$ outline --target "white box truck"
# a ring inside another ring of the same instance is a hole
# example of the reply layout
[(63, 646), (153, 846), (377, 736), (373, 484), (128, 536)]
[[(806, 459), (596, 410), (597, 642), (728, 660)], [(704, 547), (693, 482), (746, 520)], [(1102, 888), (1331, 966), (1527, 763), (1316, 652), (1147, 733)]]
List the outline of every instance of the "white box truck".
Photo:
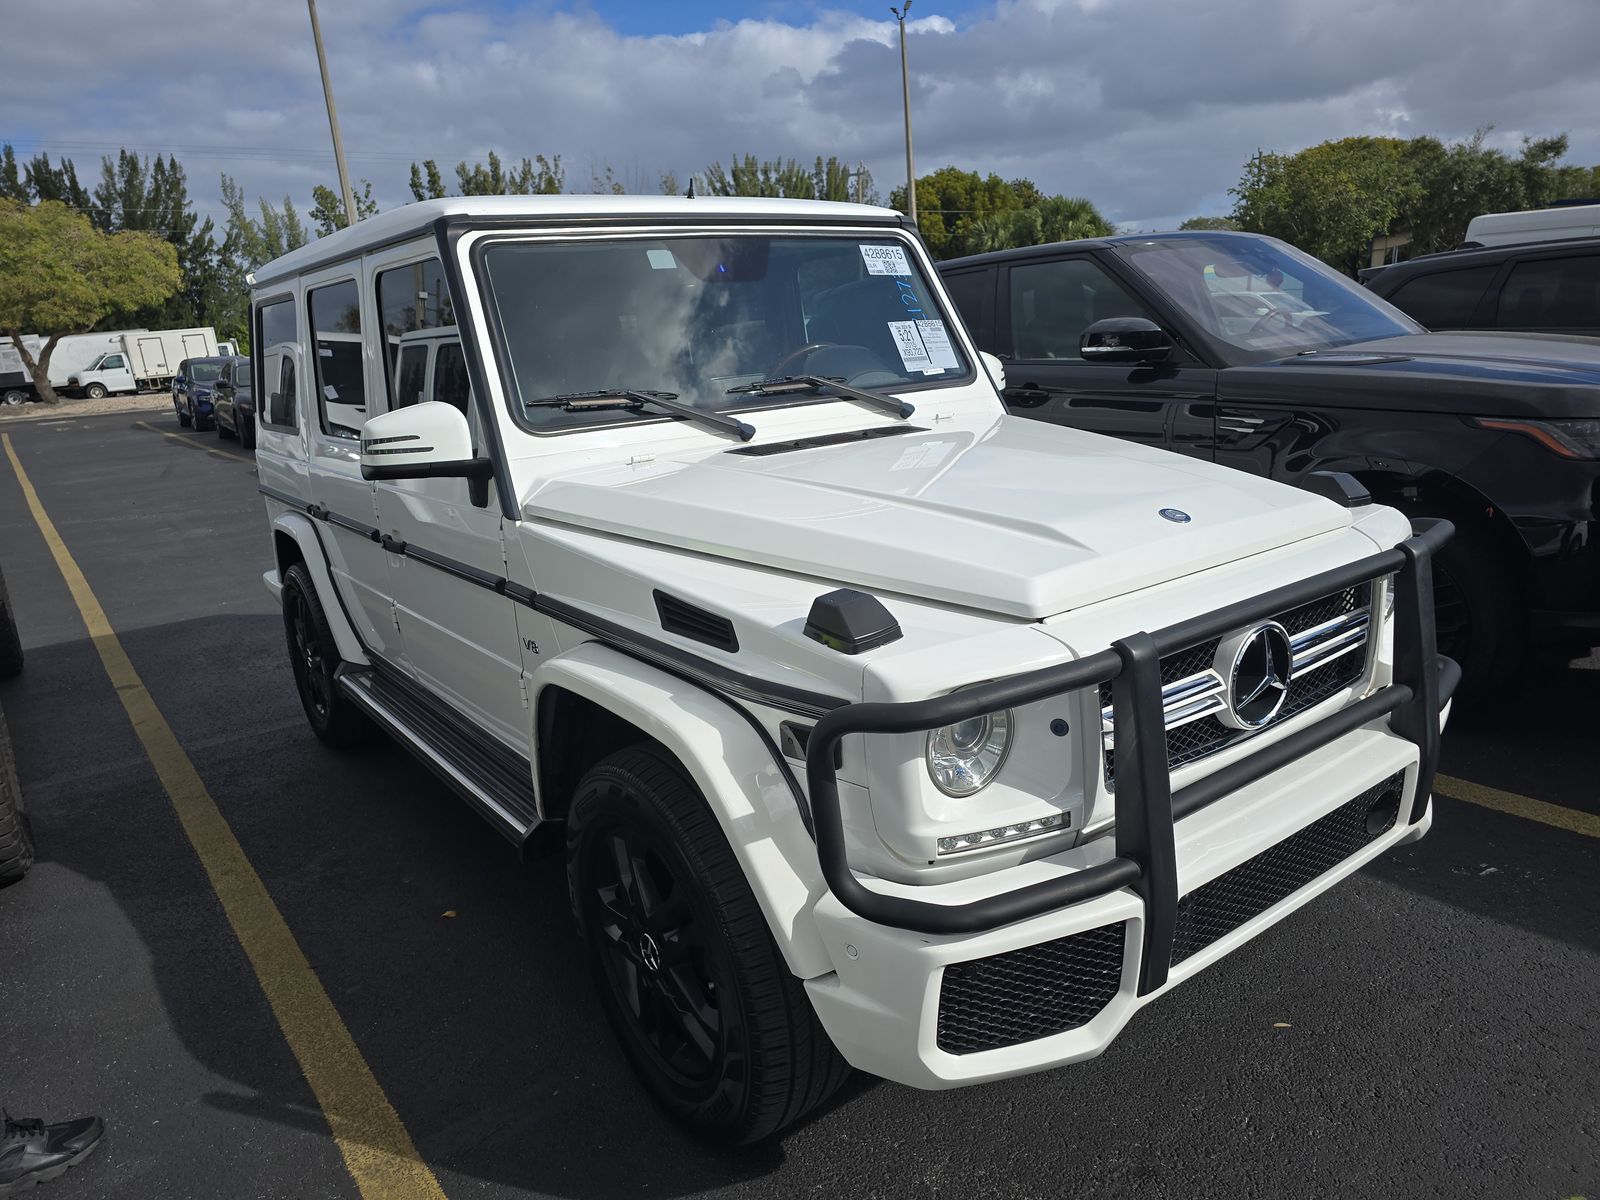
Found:
[(217, 355), (218, 346), (214, 328), (135, 331), (122, 334), (114, 339), (102, 354), (86, 366), (70, 373), (61, 390), (70, 395), (81, 395), (96, 399), (113, 393), (160, 389), (169, 386), (181, 362), (187, 359)]
[[(73, 371), (82, 369), (108, 351), (126, 333), (144, 331), (138, 330), (63, 335), (52, 351), (48, 367), (50, 382), (57, 388), (63, 387)], [(38, 398), (33, 378), (13, 342), (7, 338), (0, 342), (0, 401), (9, 406)], [(38, 335), (25, 334), (20, 338), (29, 354), (36, 362), (47, 340)]]

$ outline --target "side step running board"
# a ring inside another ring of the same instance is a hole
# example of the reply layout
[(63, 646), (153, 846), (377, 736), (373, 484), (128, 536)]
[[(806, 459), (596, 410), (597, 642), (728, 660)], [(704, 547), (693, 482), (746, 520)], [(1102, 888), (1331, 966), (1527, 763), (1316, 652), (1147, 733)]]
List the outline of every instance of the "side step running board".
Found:
[(388, 669), (340, 666), (336, 680), (343, 691), (391, 735), (472, 804), (505, 836), (520, 845), (538, 822), (529, 760), (473, 727), (417, 685)]

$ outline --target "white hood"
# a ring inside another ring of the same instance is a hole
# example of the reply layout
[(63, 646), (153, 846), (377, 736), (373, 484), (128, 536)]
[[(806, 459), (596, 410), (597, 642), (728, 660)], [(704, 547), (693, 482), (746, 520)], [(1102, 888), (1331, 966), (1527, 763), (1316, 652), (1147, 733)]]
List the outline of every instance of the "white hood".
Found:
[[(976, 429), (965, 425), (766, 455), (698, 451), (644, 465), (610, 466), (547, 481), (524, 502), (525, 515), (889, 593), (899, 593), (1019, 618), (1040, 619), (1348, 526), (1346, 510), (1307, 492), (1185, 457), (1020, 418), (1004, 417)], [(1162, 509), (1189, 516), (1187, 523), (1168, 519)]]

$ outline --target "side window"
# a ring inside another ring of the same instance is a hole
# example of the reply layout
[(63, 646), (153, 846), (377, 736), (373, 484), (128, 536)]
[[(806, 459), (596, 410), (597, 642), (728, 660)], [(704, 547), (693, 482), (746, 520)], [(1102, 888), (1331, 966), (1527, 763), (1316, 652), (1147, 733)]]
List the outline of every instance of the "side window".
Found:
[(1502, 328), (1543, 329), (1586, 328), (1600, 327), (1600, 254), (1565, 258), (1524, 261), (1514, 265), (1503, 286), (1499, 301), (1497, 324)]
[(395, 393), (391, 407), (397, 408), (416, 404), (422, 400), (425, 386), (428, 347), (424, 342), (405, 346), (402, 350), (396, 377)]
[(469, 407), (470, 386), (462, 349), (459, 342), (447, 341), (441, 343), (437, 352), (434, 371), (433, 400), (453, 405), (471, 418)]
[(1085, 258), (1014, 266), (1010, 272), (1010, 330), (1015, 358), (1082, 360), (1079, 351), (1081, 333), (1092, 323), (1109, 317), (1148, 316), (1147, 310), (1095, 263)]
[(100, 368), (106, 370), (115, 369), (122, 369), (125, 365), (125, 361), (123, 355), (111, 355), (104, 359)]
[[(969, 329), (981, 339), (986, 337), (985, 316), (993, 286), (993, 276), (990, 270), (979, 270), (944, 276), (943, 281), (945, 287)], [(983, 345), (984, 350), (993, 348)]]
[(274, 376), (264, 376), (262, 384), (267, 394), (267, 403), (262, 409), (262, 423), (293, 430), (297, 424), (297, 404), (292, 359), (272, 352), (286, 344), (293, 344), (296, 339), (296, 323), (295, 302), (292, 298), (285, 298), (257, 306), (256, 312), (255, 346), (265, 364), (270, 364), (274, 357), (282, 359), (282, 367)]
[(358, 291), (356, 283), (352, 279), (310, 290), (307, 294), (308, 312), (314, 344), (314, 377), (322, 430), (332, 436), (357, 439), (365, 416), (363, 352)]
[[(376, 276), (377, 299), (385, 347), (384, 364), (388, 377), (391, 408), (396, 408), (417, 402), (423, 386), (420, 377), (414, 386), (402, 376), (402, 350), (408, 345), (406, 335), (423, 330), (454, 327), (456, 323), (452, 304), (440, 262), (436, 257), (381, 271)], [(420, 348), (426, 360), (426, 344)]]
[(273, 424), (293, 426), (295, 419), (296, 380), (294, 359), (284, 354), (281, 358), (280, 374), (277, 387), (270, 397), (269, 410), (269, 422)]
[(1387, 299), (1430, 330), (1466, 329), (1478, 302), (1498, 269), (1495, 265), (1423, 275), (1404, 283)]

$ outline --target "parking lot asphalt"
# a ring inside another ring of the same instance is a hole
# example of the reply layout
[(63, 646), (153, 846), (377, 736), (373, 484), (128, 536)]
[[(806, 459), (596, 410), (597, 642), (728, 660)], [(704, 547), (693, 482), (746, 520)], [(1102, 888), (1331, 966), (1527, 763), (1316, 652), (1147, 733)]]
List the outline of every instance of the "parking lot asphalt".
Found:
[[(1600, 660), (1542, 667), (1504, 704), (1454, 721), (1445, 738), (1445, 775), (1432, 834), (1374, 865), (1142, 1012), (1104, 1056), (1088, 1064), (983, 1087), (931, 1094), (858, 1077), (825, 1109), (775, 1143), (730, 1153), (690, 1142), (647, 1102), (605, 1026), (571, 932), (559, 861), (522, 865), (498, 836), (396, 746), (337, 754), (311, 736), (293, 689), (280, 620), (260, 581), (271, 551), (252, 464), (236, 444), (178, 429), (169, 416), (116, 415), (6, 424), (5, 434), (119, 640), (439, 1187), (450, 1197), (747, 1196), (1600, 1197), (1600, 787)], [(358, 1197), (326, 1116), (108, 675), (10, 466), (0, 455), (0, 555), (28, 654), (23, 675), (0, 686), (40, 852), (32, 875), (0, 893), (0, 1099), (14, 1114), (98, 1112), (109, 1125), (103, 1150), (42, 1195), (68, 1197)]]

